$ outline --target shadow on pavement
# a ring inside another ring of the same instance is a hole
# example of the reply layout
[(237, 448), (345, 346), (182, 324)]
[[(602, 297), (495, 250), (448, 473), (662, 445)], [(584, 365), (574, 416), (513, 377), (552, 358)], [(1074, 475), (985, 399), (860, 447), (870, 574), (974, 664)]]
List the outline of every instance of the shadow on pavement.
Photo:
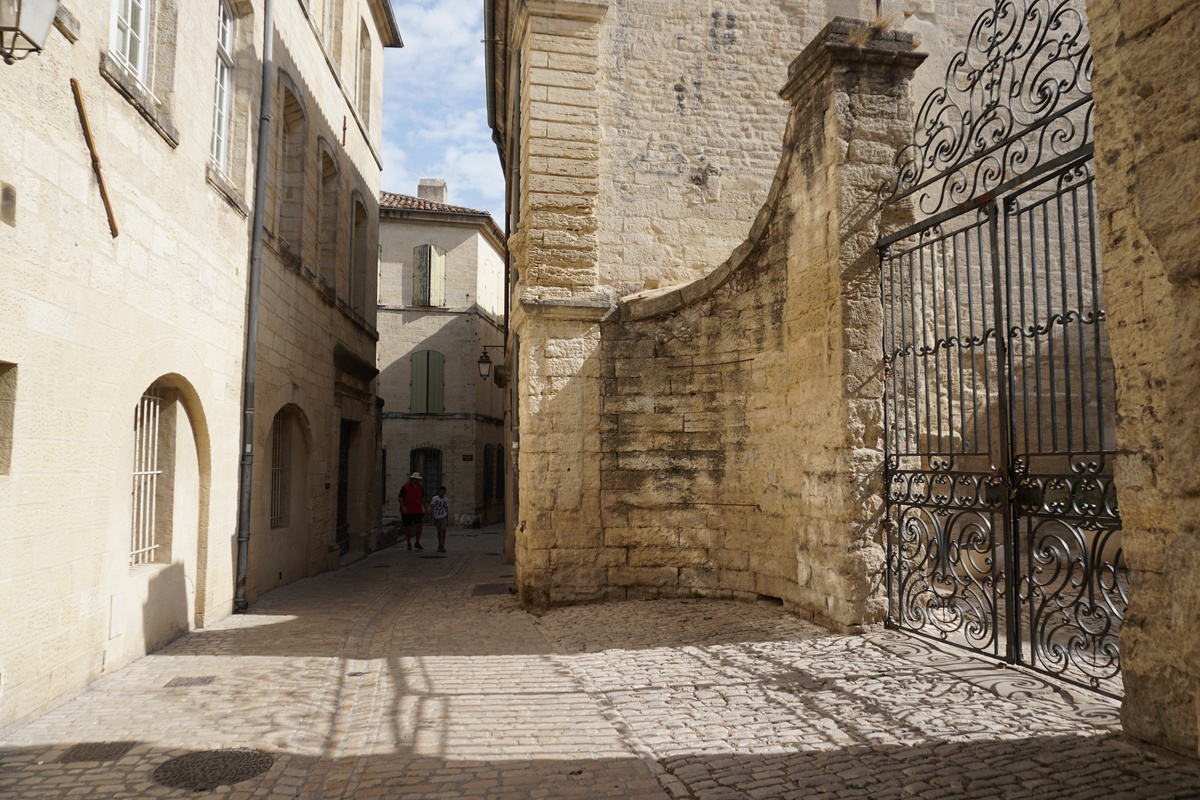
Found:
[[(1108, 733), (1097, 737), (1060, 736), (998, 741), (928, 742), (909, 747), (854, 745), (838, 748), (753, 755), (737, 753), (684, 753), (655, 762), (632, 758), (516, 758), (499, 753), (487, 758), (455, 758), (453, 741), (444, 742), (431, 753), (396, 752), (338, 756), (275, 751), (256, 742), (237, 742), (228, 746), (264, 749), (275, 758), (274, 766), (258, 777), (203, 793), (205, 797), (262, 796), (281, 793), (300, 798), (620, 798), (666, 798), (673, 794), (707, 800), (842, 798), (1050, 798), (1072, 800), (1105, 796), (1151, 800), (1192, 800), (1200, 795), (1196, 763), (1135, 747)], [(197, 751), (159, 748), (139, 743), (117, 762), (57, 762), (73, 743), (0, 750), (0, 797), (66, 797), (69, 787), (96, 787), (104, 797), (196, 797), (193, 791), (166, 788), (153, 779), (156, 768), (171, 759)], [(501, 729), (492, 733), (498, 752), (511, 743)]]

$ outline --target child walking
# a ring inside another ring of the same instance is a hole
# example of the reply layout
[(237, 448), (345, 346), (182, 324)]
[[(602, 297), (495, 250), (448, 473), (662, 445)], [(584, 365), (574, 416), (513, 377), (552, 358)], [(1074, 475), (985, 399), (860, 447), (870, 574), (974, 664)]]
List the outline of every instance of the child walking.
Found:
[(437, 495), (432, 498), (430, 502), (438, 543), (437, 552), (446, 552), (445, 543), (449, 515), (448, 506), (448, 501), (446, 497), (447, 487), (440, 486)]

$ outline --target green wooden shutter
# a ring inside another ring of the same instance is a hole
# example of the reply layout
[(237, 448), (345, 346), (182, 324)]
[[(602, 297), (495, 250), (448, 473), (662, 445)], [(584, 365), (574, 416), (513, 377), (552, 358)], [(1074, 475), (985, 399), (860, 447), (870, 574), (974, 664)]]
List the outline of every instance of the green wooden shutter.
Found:
[(410, 410), (414, 413), (428, 413), (428, 381), (429, 351), (420, 351), (412, 355), (411, 362), (411, 397)]
[(430, 288), (429, 305), (441, 307), (446, 305), (445, 290), (446, 253), (444, 249), (436, 246), (431, 247), (432, 254), (430, 258)]
[(430, 297), (431, 253), (432, 249), (430, 245), (417, 245), (413, 251), (413, 297), (412, 304), (416, 306), (430, 306)]
[(444, 409), (444, 356), (438, 351), (427, 351), (428, 355), (427, 390), (427, 413), (442, 413)]

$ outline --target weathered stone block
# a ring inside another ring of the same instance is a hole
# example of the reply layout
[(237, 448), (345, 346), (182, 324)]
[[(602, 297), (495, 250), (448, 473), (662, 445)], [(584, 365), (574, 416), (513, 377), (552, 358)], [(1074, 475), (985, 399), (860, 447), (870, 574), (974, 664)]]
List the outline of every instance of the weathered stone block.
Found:
[(608, 583), (616, 586), (660, 587), (677, 586), (679, 571), (677, 567), (670, 566), (664, 567), (637, 567), (624, 566), (609, 568), (607, 574)]

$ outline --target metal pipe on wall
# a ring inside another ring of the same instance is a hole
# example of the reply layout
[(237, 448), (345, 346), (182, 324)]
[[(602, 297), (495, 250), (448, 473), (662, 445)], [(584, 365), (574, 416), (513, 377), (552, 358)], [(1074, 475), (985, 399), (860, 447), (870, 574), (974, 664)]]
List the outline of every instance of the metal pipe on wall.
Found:
[(273, 60), (273, 0), (265, 0), (263, 22), (263, 59), (259, 125), (255, 167), (255, 185), (250, 264), (248, 279), (248, 300), (244, 365), (242, 448), (240, 471), (236, 574), (234, 612), (244, 612), (247, 608), (246, 592), (251, 515), (254, 426), (254, 398), (256, 378), (258, 326), (269, 135)]

